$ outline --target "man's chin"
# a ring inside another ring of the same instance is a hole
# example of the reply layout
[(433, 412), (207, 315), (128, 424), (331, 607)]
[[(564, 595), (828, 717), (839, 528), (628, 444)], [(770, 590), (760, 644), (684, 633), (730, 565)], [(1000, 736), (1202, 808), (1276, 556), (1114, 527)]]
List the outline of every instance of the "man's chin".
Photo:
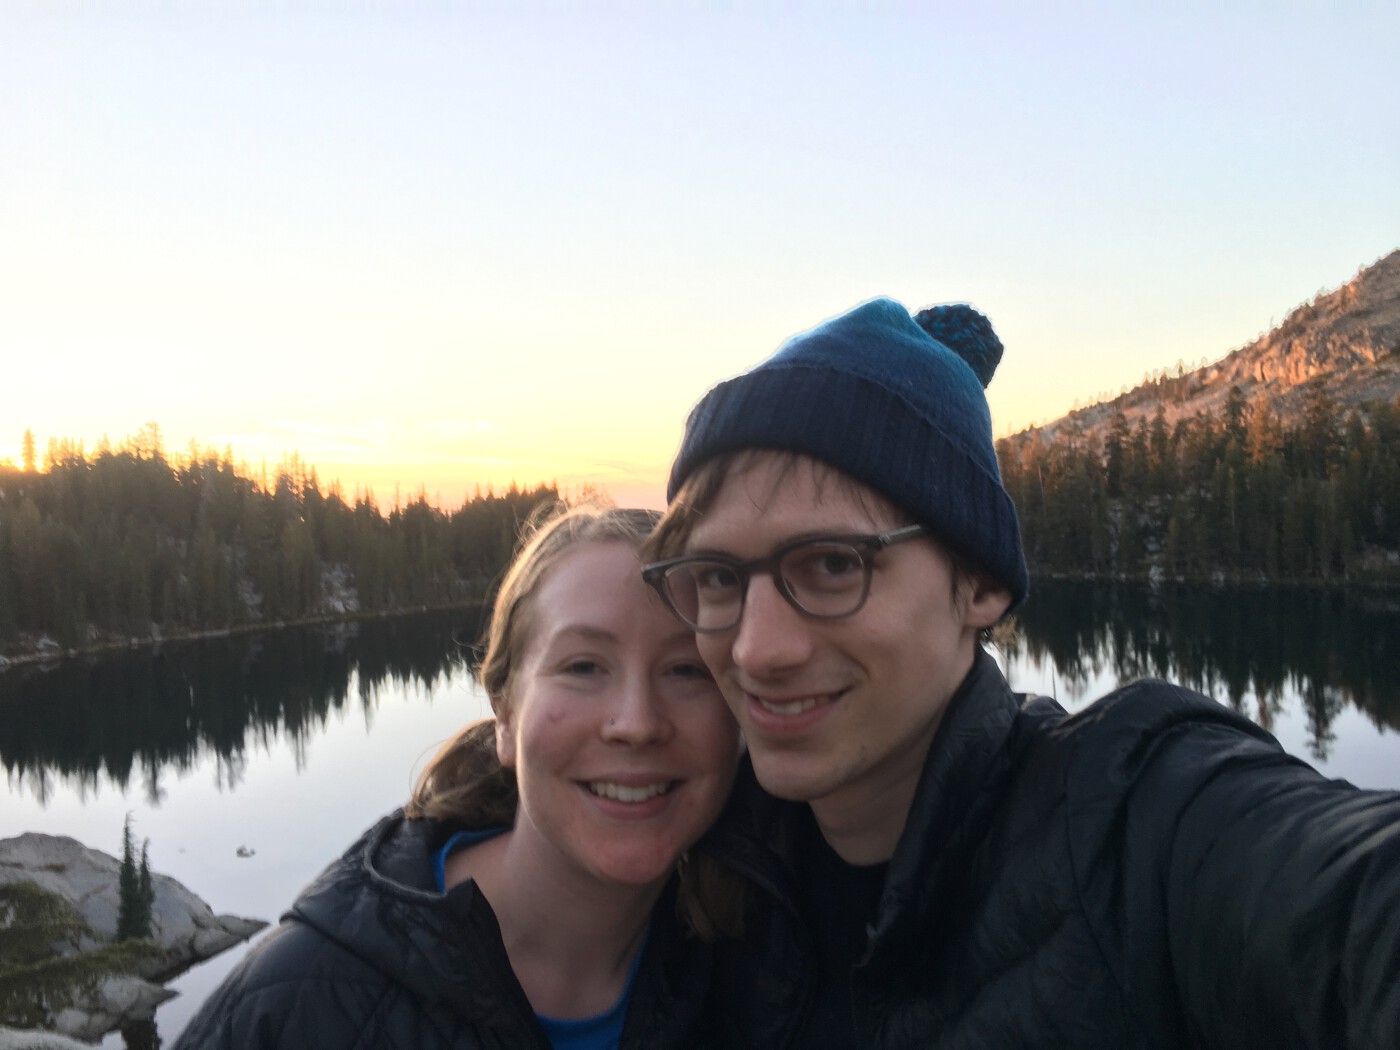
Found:
[(808, 803), (819, 799), (829, 793), (831, 785), (826, 781), (830, 778), (821, 777), (810, 771), (794, 767), (794, 763), (786, 756), (763, 756), (756, 754), (751, 744), (749, 750), (757, 780), (766, 792), (775, 797), (787, 801)]

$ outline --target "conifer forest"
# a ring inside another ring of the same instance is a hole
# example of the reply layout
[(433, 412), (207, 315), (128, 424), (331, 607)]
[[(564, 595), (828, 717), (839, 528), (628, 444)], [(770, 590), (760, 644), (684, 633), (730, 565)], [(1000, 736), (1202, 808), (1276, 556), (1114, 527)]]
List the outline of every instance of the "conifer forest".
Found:
[(1168, 424), (1169, 391), (1160, 391), (1154, 410), (1139, 413), (1133, 425), (1120, 404), (1098, 434), (1076, 427), (1073, 415), (1048, 440), (1034, 430), (997, 442), (1005, 484), (1017, 507), (1031, 572), (1070, 576), (1282, 583), (1334, 582), (1400, 584), (1400, 400), (1342, 407), (1334, 403), (1324, 382), (1314, 380), (1303, 389), (1301, 410), (1284, 419), (1267, 398), (1248, 402), (1234, 386), (1218, 411), (1202, 410)]
[[(301, 621), (462, 605), (488, 600), (514, 549), (520, 526), (537, 506), (561, 498), (556, 485), (478, 494), (452, 512), (433, 505), (422, 494), (385, 512), (368, 493), (349, 500), (292, 456), (271, 479), (257, 479), (226, 452), (165, 453), (152, 424), (115, 450), (105, 444), (90, 456), (69, 441), (50, 441), (41, 466), (27, 433), (23, 465), (0, 464), (0, 653), (32, 650), (37, 638), (64, 649)], [(1032, 575), (1215, 582), (1400, 584), (1400, 401), (1338, 407), (1321, 381), (1304, 389), (1301, 409), (1285, 419), (1265, 398), (1248, 401), (1234, 387), (1220, 409), (1168, 420), (1169, 390), (1131, 423), (1121, 403), (1101, 428), (1084, 428), (1071, 416), (1054, 428), (1027, 431), (997, 442), (1004, 482), (1017, 507)]]
[(41, 470), (26, 439), (26, 462), (18, 467), (0, 465), (0, 654), (24, 639), (46, 638), (64, 648), (80, 648), (124, 638), (170, 637), (232, 628), (467, 604), (487, 598), (513, 550), (520, 525), (537, 505), (560, 498), (554, 485), (478, 494), (453, 512), (440, 509), (420, 495), (386, 512), (366, 493), (348, 501), (335, 485), (324, 491), (312, 471), (293, 458), (270, 481), (256, 479), (230, 456), (198, 451), (167, 457), (150, 425), (118, 449), (102, 447), (91, 457), (69, 442), (51, 441)]

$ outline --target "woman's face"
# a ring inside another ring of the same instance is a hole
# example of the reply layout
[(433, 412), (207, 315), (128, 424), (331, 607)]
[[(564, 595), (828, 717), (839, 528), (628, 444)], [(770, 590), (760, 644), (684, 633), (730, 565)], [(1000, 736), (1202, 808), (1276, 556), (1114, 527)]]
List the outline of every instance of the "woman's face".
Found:
[(507, 687), (510, 698), (498, 716), (497, 743), (501, 764), (516, 770), (520, 801), (513, 845), (528, 847), (544, 863), (606, 881), (643, 885), (665, 880), (679, 855), (713, 823), (731, 787), (739, 752), (737, 727), (696, 649), (693, 633), (678, 622), (642, 581), (637, 553), (625, 541), (585, 542), (569, 550), (543, 577), (529, 600), (523, 649)]

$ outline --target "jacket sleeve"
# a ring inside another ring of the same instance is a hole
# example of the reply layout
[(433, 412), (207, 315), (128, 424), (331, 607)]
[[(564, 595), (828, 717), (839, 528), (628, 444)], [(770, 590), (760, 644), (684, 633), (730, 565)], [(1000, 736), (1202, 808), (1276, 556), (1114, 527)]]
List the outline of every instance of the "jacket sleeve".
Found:
[[(173, 1045), (175, 1050), (304, 1050), (309, 1047), (335, 1048), (365, 1045), (366, 1034), (382, 1028), (377, 1022), (386, 1001), (386, 981), (311, 930), (294, 923), (285, 923), (248, 953), (200, 1008)], [(383, 1040), (371, 1045), (396, 1048), (400, 1043), (381, 1032)]]
[(1247, 721), (1190, 692), (1152, 682), (1153, 723), (1106, 773), (1126, 787), (1122, 811), (1119, 930), (1104, 936), (1120, 936), (1129, 1000), (1188, 1045), (1226, 1048), (1263, 1047), (1369, 1048), (1400, 1045), (1400, 793), (1360, 791), (1345, 782), (1326, 779), (1306, 764), (1285, 754), (1273, 739)]

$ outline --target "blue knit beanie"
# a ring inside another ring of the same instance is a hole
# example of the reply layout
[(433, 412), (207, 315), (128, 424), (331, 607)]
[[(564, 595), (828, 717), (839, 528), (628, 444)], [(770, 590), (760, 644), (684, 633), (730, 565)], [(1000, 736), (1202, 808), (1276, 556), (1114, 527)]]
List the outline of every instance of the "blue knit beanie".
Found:
[(1013, 593), (1012, 608), (1025, 598), (1029, 585), (1016, 511), (1002, 484), (993, 443), (990, 415), (983, 390), (999, 363), (1003, 348), (987, 319), (967, 305), (935, 306), (912, 317), (902, 305), (888, 299), (875, 299), (791, 339), (753, 370), (713, 387), (693, 409), (669, 479), (668, 501), (696, 468), (716, 455), (752, 448), (800, 453), (828, 463), (873, 489), (937, 533), (942, 540)]

